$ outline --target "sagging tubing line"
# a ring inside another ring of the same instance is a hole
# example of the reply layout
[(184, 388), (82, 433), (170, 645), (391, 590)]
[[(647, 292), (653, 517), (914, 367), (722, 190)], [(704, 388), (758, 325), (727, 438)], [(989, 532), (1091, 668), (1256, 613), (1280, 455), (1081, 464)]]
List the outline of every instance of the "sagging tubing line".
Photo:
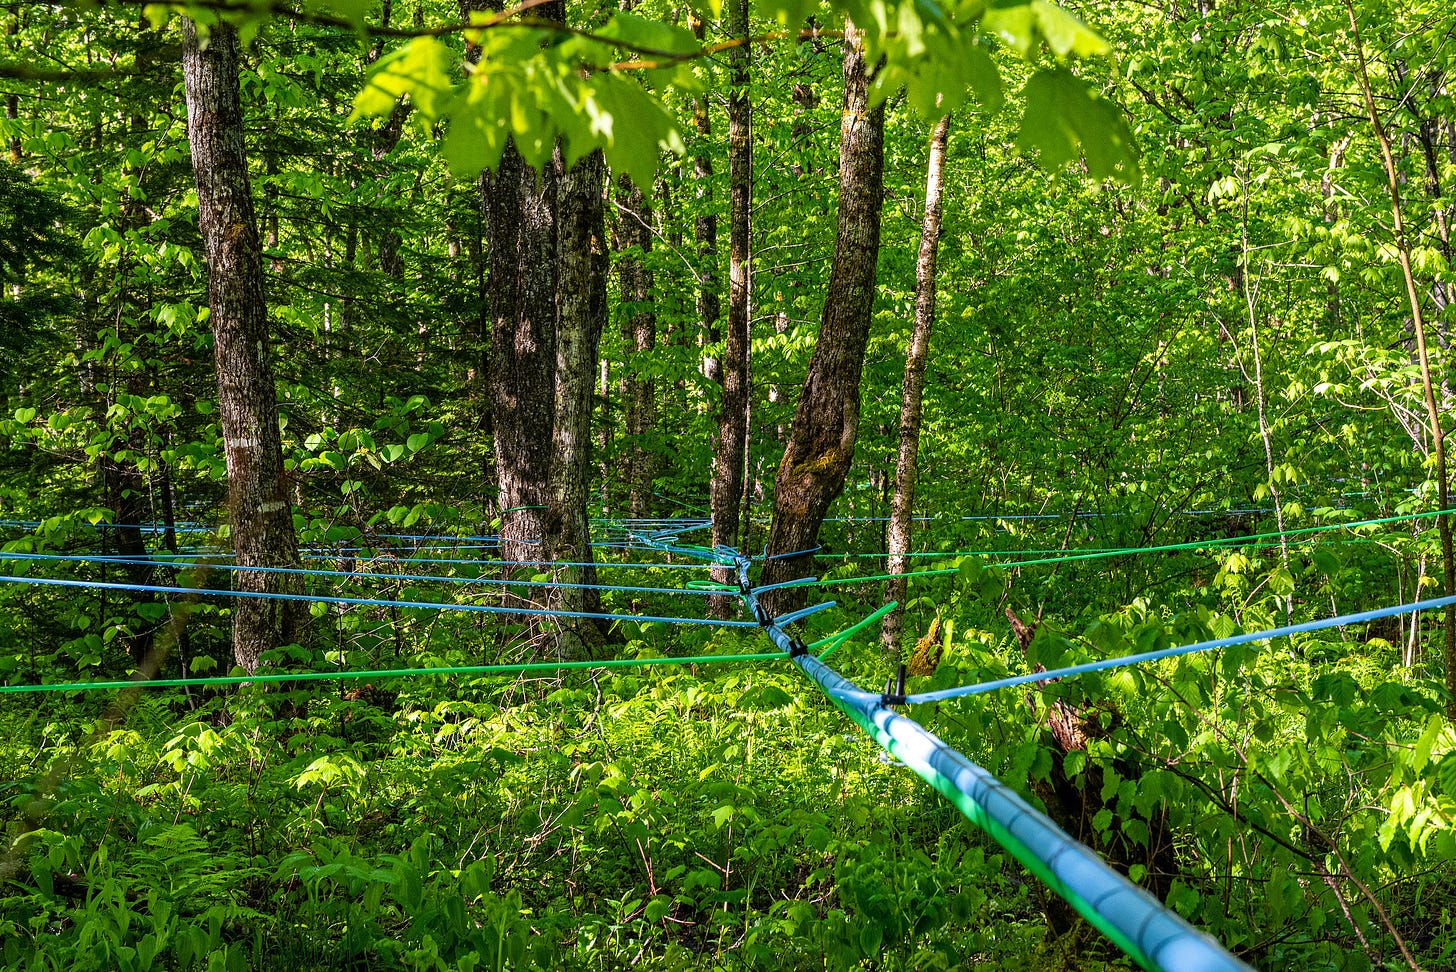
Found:
[(1015, 676), (964, 686), (910, 695), (906, 701), (911, 704), (922, 704), (989, 692), (1008, 687), (1063, 678), (1258, 641), (1270, 640), (1290, 635), (1369, 621), (1391, 616), (1439, 608), (1456, 602), (1456, 596), (1447, 596), (1417, 602), (1344, 615), (1173, 647), (1094, 661), (1041, 672)]
[[(750, 559), (732, 551), (741, 598), (749, 615), (759, 618), (766, 634), (842, 711), (886, 751), (902, 761), (1075, 908), (1090, 923), (1149, 972), (1252, 972), (1251, 968), (1115, 870), (1083, 844), (1072, 838), (982, 767), (976, 765), (914, 721), (883, 704), (883, 697), (863, 690), (836, 674), (776, 620), (768, 620), (749, 579)], [(825, 639), (833, 648), (856, 629)], [(865, 626), (873, 619), (865, 619), (856, 628)]]

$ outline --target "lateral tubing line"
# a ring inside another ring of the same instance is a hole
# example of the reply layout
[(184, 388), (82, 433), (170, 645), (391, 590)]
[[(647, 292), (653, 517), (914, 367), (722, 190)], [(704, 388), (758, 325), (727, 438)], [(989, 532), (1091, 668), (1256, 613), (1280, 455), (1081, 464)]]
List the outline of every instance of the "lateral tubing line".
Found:
[(472, 578), (453, 576), (399, 573), (392, 574), (369, 571), (352, 571), (281, 567), (245, 566), (193, 561), (177, 561), (105, 556), (81, 556), (0, 552), (0, 560), (114, 564), (128, 566), (165, 567), (187, 569), (211, 569), (241, 573), (267, 573), (291, 576), (337, 577), (355, 580), (395, 580), (497, 586), (535, 587), (670, 594), (691, 594), (712, 593), (689, 588), (670, 588), (502, 579), (484, 577)]
[(1169, 648), (1074, 665), (1052, 670), (907, 696), (907, 703), (920, 704), (984, 693), (1013, 686), (1068, 677), (1257, 641), (1269, 640), (1294, 634), (1359, 623), (1395, 615), (1434, 609), (1456, 603), (1456, 596), (1446, 596), (1407, 604), (1344, 615)]
[[(1060, 556), (985, 565), (1006, 569), (1011, 568), (1090, 560), (1143, 553), (1155, 553), (1246, 545), (1253, 541), (1281, 537), (1280, 533), (1274, 532), (1227, 538), (1145, 547), (1120, 548), (1095, 552), (1073, 553)], [(1452, 513), (1456, 510), (1441, 510), (1402, 516), (1286, 530), (1281, 536), (1288, 537), (1344, 529), (1350, 529)], [(833, 586), (902, 577), (943, 575), (958, 572), (959, 568), (939, 569), (832, 579), (816, 582), (819, 587)], [(945, 553), (946, 557), (986, 556), (984, 552)]]
[(713, 619), (613, 614), (609, 613), (542, 609), (525, 606), (518, 607), (380, 599), (373, 599), (270, 592), (237, 591), (162, 585), (144, 585), (51, 578), (32, 578), (0, 575), (0, 583), (97, 589), (120, 590), (216, 597), (237, 597), (300, 602), (408, 608), (478, 613), (528, 615), (546, 617), (562, 617), (645, 623), (649, 622), (722, 627), (759, 627), (755, 621), (721, 621)]
[(780, 652), (585, 661), (571, 661), (429, 668), (333, 671), (329, 672), (269, 673), (251, 675), (139, 680), (134, 679), (90, 682), (23, 685), (0, 685), (0, 694), (116, 689), (131, 689), (327, 680), (377, 679), (443, 675), (509, 673), (582, 669), (721, 663), (784, 659)]

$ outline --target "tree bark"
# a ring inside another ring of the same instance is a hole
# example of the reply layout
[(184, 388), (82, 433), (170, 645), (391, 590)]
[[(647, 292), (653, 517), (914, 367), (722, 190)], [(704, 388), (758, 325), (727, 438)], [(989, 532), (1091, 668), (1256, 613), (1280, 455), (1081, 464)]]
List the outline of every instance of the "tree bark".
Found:
[[(871, 74), (863, 55), (860, 32), (849, 23), (845, 32), (844, 101), (841, 130), (838, 221), (834, 256), (824, 302), (820, 331), (797, 406), (789, 439), (777, 473), (773, 516), (768, 546), (772, 558), (764, 565), (763, 584), (778, 583), (804, 575), (829, 505), (842, 491), (854, 454), (859, 421), (861, 381), (875, 291), (883, 195), (883, 104), (870, 107), (868, 93)], [(768, 608), (796, 604), (803, 589), (789, 588), (771, 593)]]
[[(898, 574), (908, 570), (914, 501), (918, 474), (918, 449), (922, 415), (923, 392), (930, 340), (935, 316), (938, 243), (941, 230), (943, 175), (950, 120), (947, 114), (938, 121), (930, 138), (925, 205), (917, 260), (915, 318), (907, 352), (902, 389), (898, 452), (887, 539), (887, 573)], [(886, 598), (900, 603), (883, 620), (881, 636), (884, 652), (898, 662), (907, 585), (906, 577), (891, 577), (887, 584)]]
[[(183, 67), (189, 138), (198, 197), (199, 223), (208, 271), (208, 291), (218, 389), (218, 404), (228, 475), (230, 528), (237, 567), (297, 567), (298, 555), (284, 468), (271, 354), (261, 248), (247, 168), (238, 69), (238, 40), (235, 28), (223, 22), (212, 26), (204, 48), (191, 20), (184, 20)], [(307, 615), (300, 602), (242, 597), (233, 604), (233, 649), (236, 664), (253, 673), (264, 651), (299, 640)], [(239, 570), (233, 581), (239, 591), (293, 593), (301, 589), (296, 575)]]
[[(728, 103), (729, 141), (729, 290), (725, 349), (720, 366), (722, 393), (714, 442), (714, 472), (710, 488), (713, 544), (735, 548), (740, 545), (740, 508), (745, 486), (745, 459), (750, 401), (749, 358), (750, 349), (752, 153), (752, 111), (749, 96), (751, 48), (747, 41), (749, 27), (748, 0), (730, 0), (728, 8), (730, 34), (743, 42), (730, 51), (730, 89)], [(726, 617), (731, 605), (728, 598), (714, 598), (710, 606), (716, 616)], [(714, 570), (714, 580), (729, 584), (735, 579), (730, 569)]]
[[(603, 188), (605, 184), (605, 165), (599, 151), (579, 161), (561, 180), (559, 249), (560, 295), (555, 368), (555, 413), (552, 439), (549, 500), (544, 537), (549, 541), (542, 558), (569, 565), (555, 568), (555, 577), (564, 583), (596, 583), (596, 570), (591, 564), (589, 527), (585, 508), (588, 484), (593, 381), (606, 304)], [(590, 624), (562, 625), (556, 653), (562, 658), (585, 658), (590, 644), (600, 643), (601, 632)], [(596, 592), (577, 588), (555, 588), (551, 606), (574, 611), (600, 609), (600, 599)]]
[(515, 562), (541, 561), (555, 409), (557, 229), (555, 207), (556, 175), (549, 163), (541, 173), (526, 166), (513, 146), (508, 146), (490, 190), (489, 291), (493, 319), (488, 377), (497, 465), (503, 560)]

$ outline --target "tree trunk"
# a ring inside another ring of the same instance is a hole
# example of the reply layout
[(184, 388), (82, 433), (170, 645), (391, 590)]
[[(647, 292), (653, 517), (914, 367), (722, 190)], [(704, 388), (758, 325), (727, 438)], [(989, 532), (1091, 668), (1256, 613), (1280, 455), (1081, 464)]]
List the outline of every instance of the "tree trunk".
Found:
[[(297, 567), (298, 555), (282, 455), (278, 411), (272, 369), (261, 249), (246, 161), (238, 69), (238, 39), (234, 27), (222, 22), (211, 27), (206, 48), (200, 46), (195, 24), (184, 19), (183, 67), (189, 138), (198, 197), (199, 223), (208, 271), (208, 291), (218, 389), (218, 405), (228, 473), (230, 527), (237, 567)], [(243, 597), (234, 602), (233, 648), (236, 663), (249, 673), (256, 671), (262, 652), (298, 640), (308, 614), (299, 602)], [(240, 568), (233, 580), (238, 591), (296, 593), (301, 586), (296, 575), (251, 572)]]
[[(715, 344), (720, 338), (718, 323), (721, 310), (716, 260), (717, 252), (718, 218), (713, 203), (711, 140), (712, 130), (708, 96), (703, 94), (693, 100), (693, 122), (699, 138), (693, 153), (693, 173), (698, 207), (694, 225), (694, 241), (696, 245), (697, 277), (696, 313), (698, 321), (700, 347)], [(702, 374), (710, 381), (722, 384), (721, 361), (714, 353), (703, 357)], [(690, 13), (691, 24), (695, 37), (701, 42), (705, 35), (705, 24), (698, 14)]]
[[(596, 572), (591, 563), (590, 535), (585, 507), (588, 485), (593, 379), (605, 308), (603, 197), (605, 166), (599, 151), (580, 160), (561, 180), (559, 249), (560, 297), (555, 370), (555, 415), (551, 450), (550, 499), (545, 524), (548, 543), (542, 558), (570, 564), (556, 568), (555, 577), (565, 583), (596, 583)], [(585, 658), (589, 645), (599, 643), (602, 635), (593, 625), (562, 625), (556, 653), (562, 658)], [(574, 611), (599, 609), (600, 600), (596, 592), (575, 588), (555, 588), (551, 606)]]
[[(745, 458), (750, 400), (749, 376), (751, 275), (752, 113), (749, 97), (751, 50), (747, 40), (749, 28), (748, 0), (730, 0), (728, 7), (730, 34), (742, 43), (730, 50), (729, 137), (729, 295), (725, 352), (720, 366), (722, 393), (714, 444), (714, 472), (710, 488), (713, 544), (736, 548), (740, 545), (740, 506), (745, 486)], [(727, 598), (714, 598), (711, 606), (715, 616), (726, 617), (731, 605)], [(735, 580), (732, 570), (715, 570), (714, 579), (727, 584)]]
[[(924, 385), (929, 346), (935, 316), (938, 243), (941, 227), (943, 175), (950, 116), (945, 114), (937, 123), (930, 138), (925, 207), (917, 259), (915, 319), (907, 351), (902, 390), (898, 452), (887, 539), (887, 572), (894, 574), (906, 572), (911, 541), (913, 507), (918, 474), (917, 462)], [(899, 659), (904, 604), (906, 599), (907, 578), (894, 576), (887, 583), (887, 599), (901, 604), (884, 618), (881, 635), (883, 649), (895, 662)]]
[(528, 563), (541, 559), (555, 407), (556, 274), (557, 234), (555, 206), (556, 174), (549, 163), (541, 173), (527, 167), (513, 146), (508, 146), (490, 191), (489, 283), (492, 324), (489, 380), (497, 466), (503, 560)]
[[(861, 380), (875, 289), (883, 194), (883, 104), (870, 107), (868, 93), (870, 77), (860, 43), (861, 33), (849, 23), (845, 33), (844, 90), (840, 153), (838, 223), (833, 262), (826, 291), (820, 331), (797, 406), (789, 439), (777, 475), (769, 551), (777, 557), (766, 562), (762, 583), (777, 583), (805, 575), (822, 521), (832, 501), (841, 493), (853, 458), (859, 422)], [(800, 587), (771, 592), (770, 609), (797, 603)]]
[(652, 208), (649, 198), (629, 177), (623, 175), (618, 178), (620, 209), (617, 225), (620, 248), (627, 252), (617, 261), (622, 302), (631, 306), (623, 319), (622, 334), (628, 358), (622, 376), (622, 396), (625, 412), (625, 431), (628, 437), (628, 512), (631, 517), (644, 517), (650, 513), (656, 469), (656, 453), (644, 444), (655, 428), (655, 382), (651, 374), (643, 374), (646, 354), (654, 349), (656, 342), (656, 314), (652, 305), (653, 273), (646, 265), (645, 258), (652, 248)]

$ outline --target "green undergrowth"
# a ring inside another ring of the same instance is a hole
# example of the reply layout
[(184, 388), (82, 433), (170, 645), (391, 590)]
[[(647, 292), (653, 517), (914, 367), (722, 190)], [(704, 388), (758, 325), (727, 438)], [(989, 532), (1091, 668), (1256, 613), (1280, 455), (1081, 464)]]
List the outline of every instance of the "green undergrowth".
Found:
[(882, 763), (850, 726), (787, 672), (699, 672), (544, 682), (406, 686), (397, 698), (381, 690), (306, 699), (253, 694), (187, 711), (173, 697), (142, 696), (110, 730), (94, 699), (38, 708), (6, 701), (3, 756), (9, 843), (0, 917), (4, 964), (14, 968), (556, 968), (850, 967), (868, 960), (920, 968), (956, 967), (971, 956), (1013, 963), (1041, 938), (1027, 885), (1003, 855), (905, 775)]
[[(6, 826), (0, 876), (0, 964), (15, 969), (842, 969), (1091, 969), (1132, 967), (950, 807), (868, 742), (789, 664), (772, 662), (746, 666), (699, 665), (552, 677), (422, 678), (192, 697), (179, 693), (7, 697), (0, 704), (0, 799)], [(1447, 968), (1456, 956), (1456, 742), (1424, 635), (1411, 645), (1389, 621), (914, 708), (908, 713), (1017, 789), (1095, 851), (1258, 967), (1300, 970), (1396, 968)], [(1044, 618), (1024, 649), (1000, 618), (1003, 606), (1021, 604), (1008, 574), (980, 569), (937, 580), (912, 608), (911, 624), (922, 626), (933, 599), (944, 616), (939, 665), (912, 692), (1266, 628), (1330, 608), (1291, 597), (1278, 572), (1231, 551), (1201, 593), (1158, 608), (1143, 598), (1093, 617)], [(759, 651), (758, 632), (686, 633), (647, 624), (618, 653)], [(832, 656), (832, 665), (866, 686), (882, 683), (887, 663), (864, 634)], [(852, 603), (816, 618), (814, 634), (841, 629), (867, 609)], [(481, 650), (459, 639), (435, 663)]]

